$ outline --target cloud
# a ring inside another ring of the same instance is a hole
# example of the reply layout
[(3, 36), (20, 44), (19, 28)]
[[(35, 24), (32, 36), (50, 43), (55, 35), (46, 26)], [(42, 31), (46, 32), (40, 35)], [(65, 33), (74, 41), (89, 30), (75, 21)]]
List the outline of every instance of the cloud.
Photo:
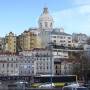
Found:
[(79, 10), (81, 14), (85, 14), (90, 13), (90, 5), (85, 5), (80, 7), (79, 6)]
[(90, 0), (71, 0), (73, 5), (83, 5), (90, 4)]
[(89, 30), (90, 32), (90, 5), (80, 5), (82, 6), (78, 6), (73, 8), (66, 9), (61, 11), (53, 12), (53, 16), (55, 21), (55, 27), (57, 27), (60, 26), (58, 27), (62, 26), (66, 29), (64, 30), (70, 33), (71, 32), (78, 32), (85, 33), (90, 35)]

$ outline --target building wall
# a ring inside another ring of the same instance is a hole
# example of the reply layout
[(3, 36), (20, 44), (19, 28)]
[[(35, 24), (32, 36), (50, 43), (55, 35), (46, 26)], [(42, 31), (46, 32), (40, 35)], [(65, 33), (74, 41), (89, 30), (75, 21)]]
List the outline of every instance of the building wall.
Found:
[(6, 46), (5, 51), (11, 52), (12, 53), (16, 53), (16, 35), (15, 37), (14, 33), (10, 32), (9, 35), (8, 35), (5, 37), (6, 41)]
[(61, 74), (64, 75), (68, 75), (73, 74), (73, 63), (71, 62), (63, 61), (61, 64)]
[(34, 75), (34, 63), (35, 59), (30, 56), (26, 56), (18, 55), (19, 56), (15, 55), (9, 55), (11, 54), (7, 55), (3, 54), (4, 55), (0, 55), (0, 75), (5, 75), (5, 76), (9, 75), (7, 76), (17, 75), (18, 77), (18, 75), (22, 76), (27, 75), (27, 76)]
[(51, 34), (51, 42), (52, 42), (57, 45), (64, 46), (69, 47), (67, 46), (71, 47), (72, 45), (72, 36), (71, 35), (66, 33), (63, 31), (61, 30), (63, 29), (54, 29)]
[(53, 53), (52, 51), (54, 62), (54, 67), (55, 73), (53, 74), (57, 75), (61, 75), (61, 62), (63, 62), (63, 60), (67, 60), (69, 58), (68, 51), (66, 51), (63, 49), (53, 49)]
[(19, 75), (24, 76), (25, 75), (29, 76), (34, 75), (34, 66), (35, 58), (34, 58), (31, 56), (22, 56), (18, 57), (20, 58), (19, 71)]
[(68, 53), (68, 51), (66, 51), (63, 49), (53, 49), (53, 53), (52, 51), (53, 57), (55, 59), (68, 59), (69, 58)]
[(7, 55), (0, 55), (0, 75), (11, 75), (9, 76), (14, 75), (19, 75), (19, 62), (18, 64), (19, 58), (17, 56)]
[(50, 51), (46, 49), (35, 49), (31, 51), (24, 51), (19, 54), (22, 54), (20, 55), (31, 56), (37, 60), (34, 62), (34, 75), (48, 74), (52, 74), (50, 73), (54, 74), (54, 61), (52, 56), (51, 55), (51, 51)]
[(83, 45), (84, 45), (88, 42), (86, 42), (88, 37), (86, 34), (78, 33), (80, 34), (76, 33), (73, 33), (72, 36), (73, 42), (79, 43), (78, 44), (78, 46)]
[(38, 35), (35, 30), (31, 31), (32, 29), (29, 31), (25, 31), (18, 37), (19, 39), (19, 41), (18, 41), (20, 45), (19, 47), (21, 48), (21, 51), (26, 50), (32, 50), (34, 48), (41, 48), (41, 40), (39, 36)]

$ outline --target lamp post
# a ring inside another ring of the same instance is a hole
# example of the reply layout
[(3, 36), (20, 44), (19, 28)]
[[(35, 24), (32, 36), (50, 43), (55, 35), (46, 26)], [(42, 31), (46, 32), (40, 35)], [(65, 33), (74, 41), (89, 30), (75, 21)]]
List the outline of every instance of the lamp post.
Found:
[(53, 64), (52, 66), (53, 62), (53, 56), (52, 51), (53, 47), (53, 43), (49, 43), (50, 56), (51, 66), (50, 65), (51, 69), (51, 84), (52, 86), (52, 81), (53, 69)]

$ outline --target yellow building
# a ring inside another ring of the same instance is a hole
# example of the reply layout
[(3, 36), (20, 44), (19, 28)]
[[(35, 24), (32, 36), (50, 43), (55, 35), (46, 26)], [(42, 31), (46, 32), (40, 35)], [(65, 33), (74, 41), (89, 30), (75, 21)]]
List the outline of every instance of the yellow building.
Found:
[(25, 31), (20, 35), (18, 37), (18, 47), (19, 47), (21, 51), (26, 50), (32, 50), (34, 48), (41, 48), (41, 40), (37, 33), (36, 33), (33, 31)]
[(6, 42), (5, 51), (13, 53), (16, 53), (16, 35), (13, 34), (15, 33), (10, 32), (7, 36), (6, 34), (5, 40)]

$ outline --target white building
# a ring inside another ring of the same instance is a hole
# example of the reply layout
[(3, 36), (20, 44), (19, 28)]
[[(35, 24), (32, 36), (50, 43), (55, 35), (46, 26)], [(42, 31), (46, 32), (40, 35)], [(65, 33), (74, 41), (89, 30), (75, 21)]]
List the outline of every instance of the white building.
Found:
[(55, 44), (60, 46), (64, 46), (69, 47), (67, 46), (71, 47), (72, 45), (72, 36), (69, 34), (65, 33), (63, 28), (59, 28), (61, 29), (53, 29), (53, 31), (51, 33), (51, 42)]
[(34, 66), (35, 58), (34, 58), (30, 56), (26, 56), (22, 55), (18, 57), (20, 58), (19, 66), (19, 75), (22, 76), (29, 76), (34, 75)]
[[(40, 48), (42, 49), (34, 49), (31, 51), (26, 51), (20, 52), (20, 55), (27, 56), (32, 56), (34, 60), (34, 75), (49, 74), (55, 74), (56, 69), (55, 71), (56, 68), (54, 68), (58, 65), (54, 64), (57, 62), (62, 62), (62, 59), (68, 59), (69, 55), (68, 57), (68, 51), (64, 51), (64, 49), (54, 49), (52, 50), (48, 49), (44, 49)], [(57, 68), (59, 70), (60, 72), (60, 68)], [(59, 67), (59, 63), (58, 64)]]
[(10, 76), (15, 75), (19, 75), (19, 60), (18, 56), (12, 55), (8, 55), (2, 54), (4, 55), (0, 55), (0, 75), (6, 75)]
[(49, 74), (54, 74), (54, 61), (51, 54), (51, 51), (46, 49), (34, 49), (31, 51), (24, 51), (19, 54), (21, 54), (27, 56), (31, 56), (36, 59), (34, 63), (34, 75), (40, 75), (44, 74), (42, 75)]
[(21, 76), (25, 76), (26, 75), (27, 76), (34, 75), (34, 63), (35, 59), (34, 58), (30, 56), (16, 55), (7, 54), (3, 54), (1, 55), (0, 56), (0, 75), (3, 75), (8, 76), (6, 75), (11, 76), (16, 75), (16, 76), (20, 75)]
[(68, 59), (69, 58), (68, 53), (69, 52), (64, 49), (53, 49), (53, 50), (52, 54), (53, 52), (53, 58), (56, 59)]

